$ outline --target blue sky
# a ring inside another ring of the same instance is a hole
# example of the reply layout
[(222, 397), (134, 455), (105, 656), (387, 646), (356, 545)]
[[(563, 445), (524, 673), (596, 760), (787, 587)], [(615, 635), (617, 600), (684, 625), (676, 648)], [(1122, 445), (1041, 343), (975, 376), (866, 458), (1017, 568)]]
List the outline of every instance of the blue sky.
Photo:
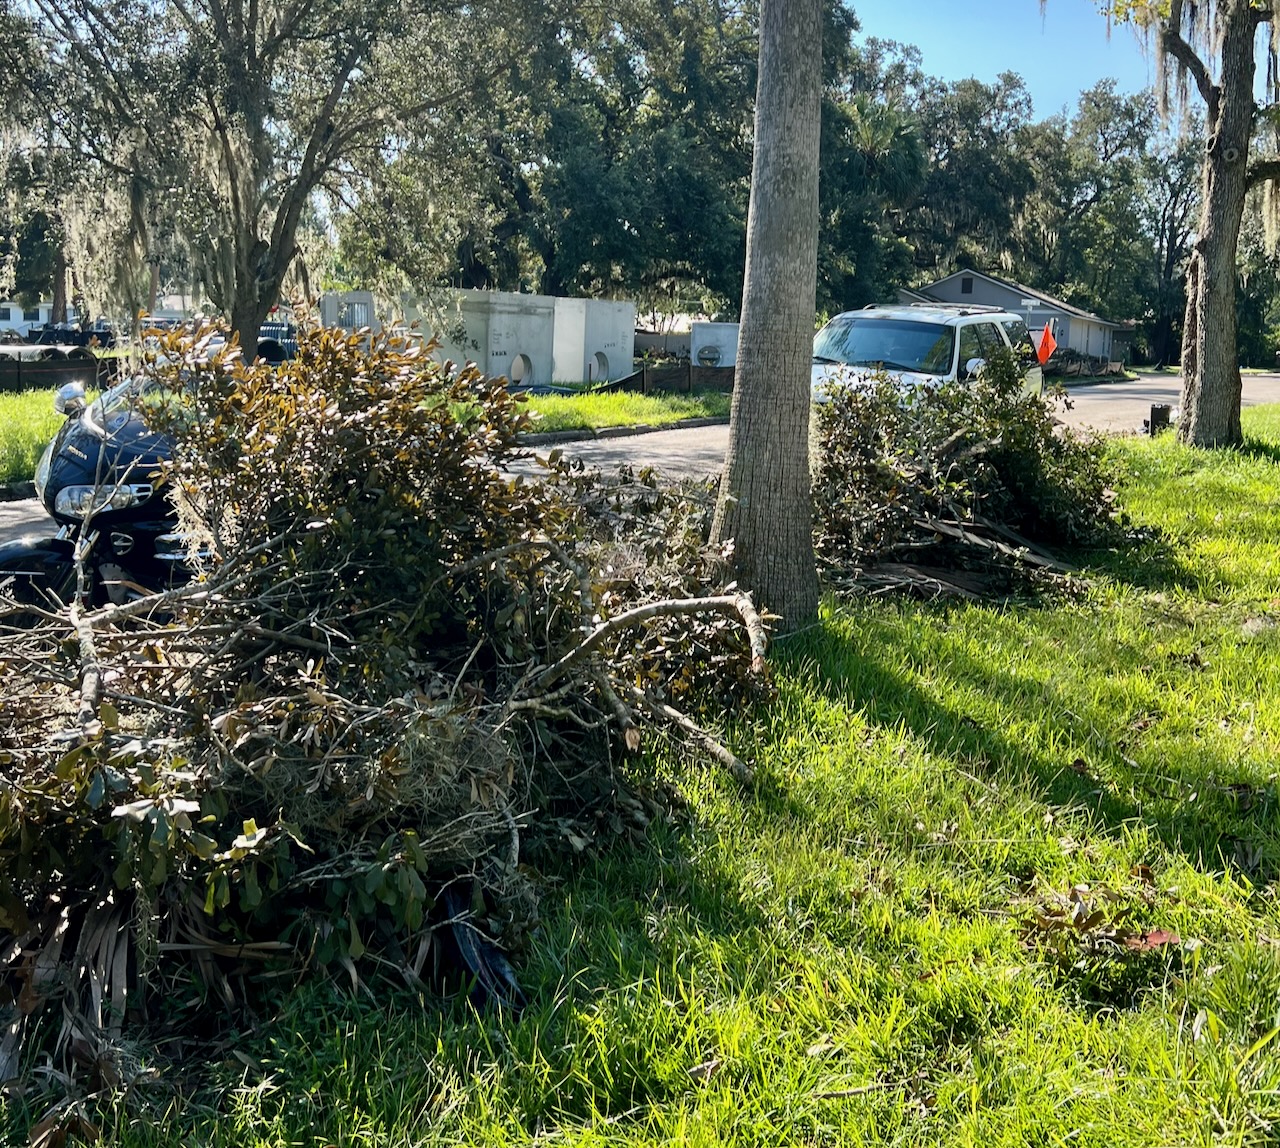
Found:
[(1135, 92), (1154, 84), (1155, 68), (1135, 30), (1125, 25), (1113, 26), (1108, 40), (1107, 23), (1094, 0), (1048, 0), (1043, 18), (1037, 0), (852, 0), (865, 36), (873, 36), (914, 44), (922, 50), (924, 72), (951, 81), (972, 76), (988, 82), (1007, 69), (1021, 74), (1034, 100), (1037, 119), (1067, 108), (1074, 109), (1079, 93), (1104, 77), (1114, 77), (1121, 92)]

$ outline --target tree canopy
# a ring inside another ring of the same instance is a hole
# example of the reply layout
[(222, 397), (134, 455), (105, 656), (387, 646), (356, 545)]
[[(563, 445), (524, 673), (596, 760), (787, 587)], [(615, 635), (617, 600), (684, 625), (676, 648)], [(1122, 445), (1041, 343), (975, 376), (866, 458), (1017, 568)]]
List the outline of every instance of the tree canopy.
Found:
[(45, 66), (22, 71), (13, 46), (5, 47), (9, 69), (25, 76), (24, 95), (49, 126), (49, 146), (108, 185), (125, 225), (113, 244), (119, 263), (137, 266), (155, 257), (165, 234), (180, 236), (209, 299), (248, 341), (279, 298), (298, 252), (298, 230), (317, 192), (337, 193), (350, 179), (386, 160), (421, 123), (474, 94), (492, 67), (451, 46), (499, 13), (485, 5), (433, 0), (396, 2), (320, 0), (17, 0), (10, 17), (25, 21)]
[[(63, 294), (119, 316), (146, 306), (157, 287), (180, 283), (246, 331), (295, 288), (309, 294), (329, 284), (372, 287), (387, 301), (460, 286), (636, 298), (643, 311), (736, 314), (742, 287), (756, 79), (758, 5), (730, 0), (629, 0), (606, 9), (569, 0), (402, 0), (345, 4), (326, 0), (0, 0), (7, 29), (0, 110), (7, 193), (0, 210), (0, 287), (29, 296)], [(924, 73), (917, 49), (867, 35), (847, 2), (824, 0), (817, 310), (824, 315), (879, 300), (967, 265), (1025, 283), (1110, 318), (1137, 321), (1136, 350), (1159, 362), (1176, 361), (1184, 335), (1186, 276), (1200, 235), (1204, 119), (1180, 133), (1162, 125), (1156, 94), (1125, 96), (1106, 81), (1083, 94), (1072, 111), (1037, 120), (1020, 76), (946, 83)], [(1212, 5), (1189, 9), (1113, 3), (1113, 13), (1159, 30), (1179, 18), (1169, 74), (1195, 96), (1201, 71), (1186, 54), (1205, 53)], [(1266, 356), (1268, 309), (1259, 296), (1244, 354)], [(1260, 292), (1266, 281), (1247, 252), (1236, 270)], [(1271, 169), (1254, 159), (1246, 179), (1258, 187)]]

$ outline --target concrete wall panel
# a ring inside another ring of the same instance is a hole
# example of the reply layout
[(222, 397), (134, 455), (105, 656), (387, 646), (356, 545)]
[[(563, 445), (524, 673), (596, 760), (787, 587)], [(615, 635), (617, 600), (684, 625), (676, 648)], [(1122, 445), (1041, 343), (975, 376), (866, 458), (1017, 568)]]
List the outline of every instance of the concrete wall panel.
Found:
[(695, 365), (710, 367), (731, 367), (736, 365), (736, 354), (739, 330), (738, 323), (693, 322), (691, 333), (691, 360)]

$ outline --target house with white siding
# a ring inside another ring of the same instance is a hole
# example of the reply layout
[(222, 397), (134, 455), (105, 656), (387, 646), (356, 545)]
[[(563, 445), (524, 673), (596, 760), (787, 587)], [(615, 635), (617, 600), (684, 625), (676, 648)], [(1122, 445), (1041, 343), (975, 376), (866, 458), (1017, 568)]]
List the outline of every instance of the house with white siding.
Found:
[[(0, 299), (0, 334), (12, 332), (23, 338), (29, 337), (32, 331), (37, 330), (52, 321), (52, 302), (46, 301), (41, 302), (35, 307), (25, 308), (17, 301)], [(68, 321), (74, 321), (76, 312), (73, 306), (67, 305)]]

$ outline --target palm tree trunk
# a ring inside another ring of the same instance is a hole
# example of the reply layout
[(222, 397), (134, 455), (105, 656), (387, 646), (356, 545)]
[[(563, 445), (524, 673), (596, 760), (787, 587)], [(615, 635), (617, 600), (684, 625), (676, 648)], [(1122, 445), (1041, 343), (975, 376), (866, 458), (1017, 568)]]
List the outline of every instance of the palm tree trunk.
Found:
[(818, 590), (812, 539), (813, 523), (808, 452), (811, 359), (814, 328), (818, 218), (818, 172), (821, 87), (821, 0), (763, 0), (760, 11), (759, 73), (755, 119), (755, 141), (747, 239), (746, 268), (729, 443), (712, 532), (715, 542), (734, 541), (733, 561), (741, 583), (782, 620), (782, 629), (796, 629), (817, 614)]

